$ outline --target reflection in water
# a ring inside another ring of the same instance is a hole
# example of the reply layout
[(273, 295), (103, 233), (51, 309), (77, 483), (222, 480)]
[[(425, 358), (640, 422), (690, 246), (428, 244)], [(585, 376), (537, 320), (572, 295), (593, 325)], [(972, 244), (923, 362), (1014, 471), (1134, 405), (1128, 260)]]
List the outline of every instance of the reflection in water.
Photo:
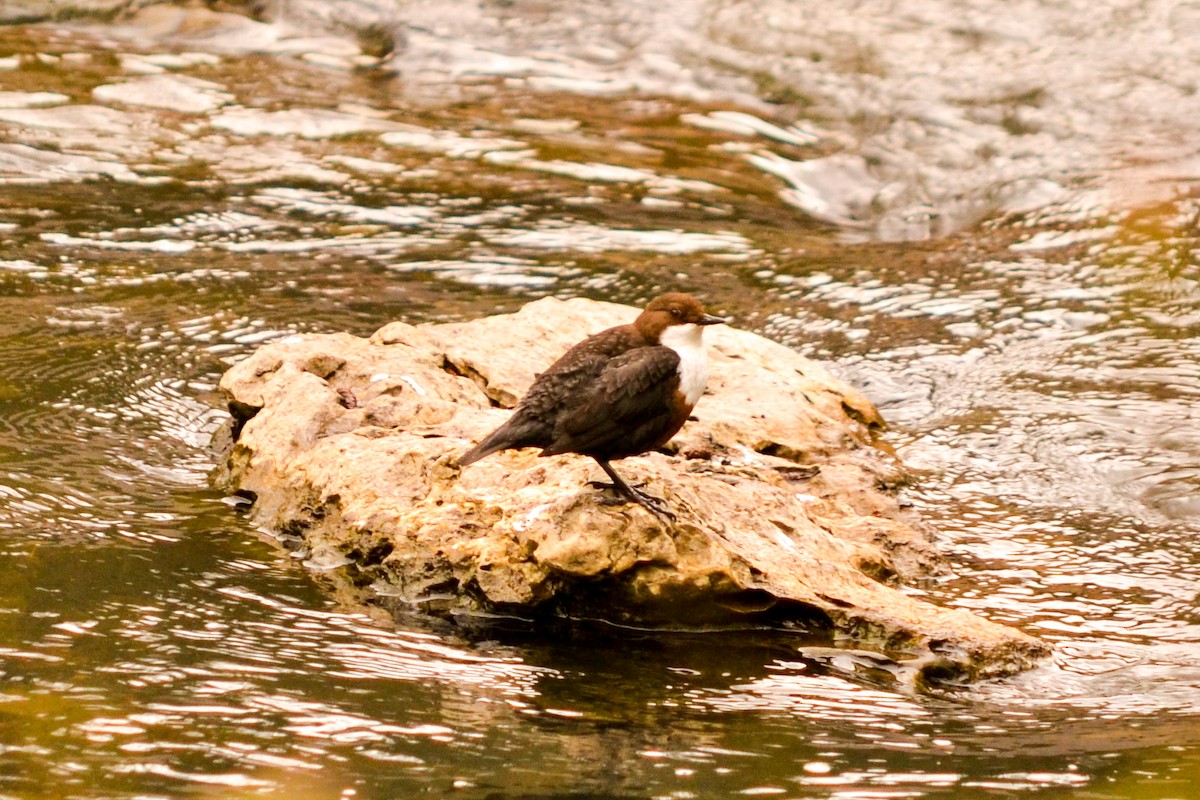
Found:
[[(404, 107), (378, 77), (298, 60), (271, 60), (272, 88), (259, 85), (263, 63), (229, 53), (111, 53), (87, 31), (0, 30), (13, 59), (0, 59), (0, 147), (0, 340), (0, 794), (43, 797), (242, 796), (550, 796), (568, 793), (637, 797), (1002, 797), (1083, 787), (1101, 797), (1177, 796), (1200, 777), (1200, 672), (1197, 668), (1200, 498), (1200, 288), (1194, 196), (1111, 215), (1084, 201), (994, 219), (969, 237), (921, 246), (850, 245), (782, 204), (761, 159), (827, 147), (835, 134), (681, 100), (615, 95), (603, 101), (525, 92), (537, 79), (592, 91), (622, 89), (613, 72), (555, 56), (518, 62), (464, 43), (512, 83), (420, 110)], [(621, 630), (529, 631), (498, 621), (369, 616), (246, 521), (207, 485), (209, 438), (223, 420), (218, 375), (261, 343), (300, 332), (346, 330), (365, 336), (388, 320), (461, 320), (551, 293), (639, 302), (668, 286), (697, 292), (744, 324), (835, 364), (879, 403), (894, 426), (889, 438), (918, 477), (905, 496), (938, 530), (955, 569), (912, 590), (1022, 627), (1056, 643), (1054, 662), (1005, 682), (911, 697), (872, 654), (816, 649), (778, 632), (656, 633)], [(811, 206), (876, 213), (795, 170)], [(186, 113), (163, 113), (154, 87), (189, 99)], [(158, 68), (208, 83), (128, 80)], [(647, 30), (677, 11), (670, 2), (633, 19)], [(414, 48), (448, 48), (454, 37), (419, 30)], [(670, 63), (649, 87), (682, 74)], [(913, 200), (902, 192), (883, 216)]]

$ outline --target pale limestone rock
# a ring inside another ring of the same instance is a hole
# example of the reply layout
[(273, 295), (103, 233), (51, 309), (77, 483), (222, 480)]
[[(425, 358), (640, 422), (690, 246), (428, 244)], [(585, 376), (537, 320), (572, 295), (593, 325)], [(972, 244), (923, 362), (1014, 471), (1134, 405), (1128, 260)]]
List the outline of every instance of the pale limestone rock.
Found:
[(253, 516), (270, 529), (302, 533), (309, 546), (354, 559), (340, 570), (353, 582), (428, 608), (576, 615), (642, 623), (707, 624), (742, 620), (793, 625), (828, 642), (869, 648), (914, 665), (913, 674), (985, 677), (1019, 670), (1047, 652), (1045, 644), (1014, 629), (921, 601), (881, 581), (928, 574), (941, 564), (927, 537), (880, 486), (901, 477), (895, 462), (870, 444), (880, 420), (869, 400), (818, 365), (763, 337), (724, 326), (706, 329), (712, 371), (708, 391), (675, 441), (677, 454), (653, 453), (617, 462), (622, 475), (664, 498), (679, 518), (669, 526), (636, 505), (602, 505), (587, 481), (603, 477), (592, 460), (578, 455), (540, 459), (534, 449), (499, 453), (460, 470), (454, 459), (504, 420), (512, 406), (540, 371), (586, 335), (634, 318), (637, 309), (583, 300), (544, 299), (516, 313), (464, 323), (416, 326), (392, 322), (367, 340), (343, 334), (298, 336), (265, 347), (227, 372), (221, 383), (236, 421), (244, 421), (228, 459), (229, 483), (254, 495)]

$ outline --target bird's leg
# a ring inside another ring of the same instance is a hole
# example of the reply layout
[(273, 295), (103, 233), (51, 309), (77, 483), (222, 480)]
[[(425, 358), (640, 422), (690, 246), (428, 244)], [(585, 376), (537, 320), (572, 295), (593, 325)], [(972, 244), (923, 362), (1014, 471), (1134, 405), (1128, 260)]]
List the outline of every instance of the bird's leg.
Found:
[(613, 482), (608, 484), (596, 481), (590, 482), (590, 485), (600, 488), (611, 488), (619, 495), (629, 501), (636, 503), (664, 521), (675, 521), (675, 516), (668, 508), (664, 500), (640, 491), (630, 486), (620, 477), (606, 460), (595, 458), (596, 461)]

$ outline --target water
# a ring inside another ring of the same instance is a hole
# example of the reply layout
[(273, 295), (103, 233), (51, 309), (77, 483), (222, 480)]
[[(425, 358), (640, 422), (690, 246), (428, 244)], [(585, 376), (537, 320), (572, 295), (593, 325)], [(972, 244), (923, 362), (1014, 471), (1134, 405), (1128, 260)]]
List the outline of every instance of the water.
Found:
[[(0, 797), (1193, 798), (1200, 783), (1200, 203), (1190, 165), (1187, 10), (972, 5), (970, 26), (930, 20), (936, 5), (889, 4), (909, 22), (892, 31), (882, 4), (809, 11), (805, 33), (771, 3), (577, 7), (568, 20), (519, 4), (482, 8), (419, 4), (391, 67), (363, 58), (294, 3), (292, 23), (324, 39), (280, 38), (277, 26), (182, 43), (118, 24), (0, 28)], [(224, 418), (215, 382), (258, 344), (296, 332), (347, 330), (364, 336), (392, 319), (439, 322), (511, 309), (544, 294), (593, 296), (636, 304), (665, 288), (697, 291), (714, 310), (829, 363), (869, 393), (893, 425), (889, 438), (916, 477), (905, 497), (935, 527), (953, 570), (911, 588), (1020, 627), (1055, 644), (1049, 663), (1010, 680), (913, 697), (868, 653), (804, 647), (771, 632), (534, 631), (364, 608), (345, 586), (308, 569), (208, 484), (209, 438)], [(981, 68), (973, 52), (939, 43), (980, 39), (987, 54), (1032, 52), (1006, 18), (1041, 20), (1048, 45), (1018, 74)], [(926, 74), (903, 43), (926, 36), (928, 59), (960, 53), (958, 82)], [(1089, 80), (1076, 39), (1107, 42), (1108, 83)]]

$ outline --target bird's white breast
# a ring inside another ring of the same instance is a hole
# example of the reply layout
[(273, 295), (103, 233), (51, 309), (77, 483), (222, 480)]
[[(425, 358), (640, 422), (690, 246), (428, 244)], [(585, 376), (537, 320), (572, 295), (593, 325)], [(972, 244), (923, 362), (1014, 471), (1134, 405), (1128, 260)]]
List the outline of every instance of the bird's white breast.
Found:
[(702, 339), (703, 330), (701, 326), (692, 324), (669, 326), (660, 337), (661, 344), (672, 349), (679, 355), (680, 389), (689, 405), (694, 405), (703, 393), (708, 379), (708, 362)]

